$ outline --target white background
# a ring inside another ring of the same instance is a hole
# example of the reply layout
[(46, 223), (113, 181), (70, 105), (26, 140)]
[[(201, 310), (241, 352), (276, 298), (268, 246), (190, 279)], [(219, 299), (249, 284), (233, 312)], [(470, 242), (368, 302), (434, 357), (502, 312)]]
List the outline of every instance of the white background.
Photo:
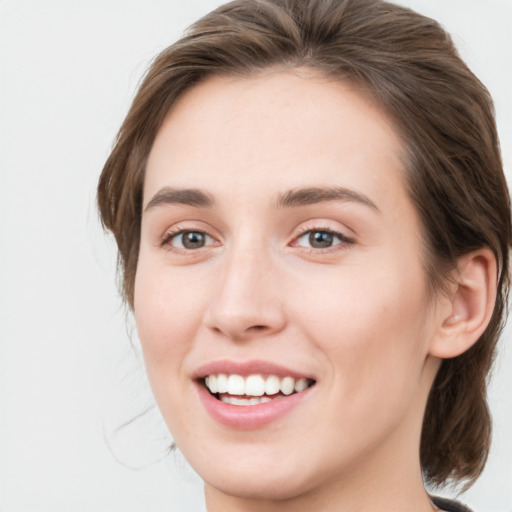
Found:
[[(179, 457), (152, 464), (169, 441), (155, 411), (114, 436), (114, 429), (151, 403), (140, 362), (132, 354), (124, 312), (115, 290), (115, 247), (101, 231), (95, 206), (95, 189), (97, 178), (143, 71), (155, 54), (176, 39), (189, 24), (221, 2), (214, 0), (190, 1), (44, 1), (0, 0), (0, 330), (0, 512), (200, 511), (204, 508), (200, 483)], [(453, 35), (464, 58), (490, 90), (495, 99), (507, 175), (512, 179), (512, 0), (402, 0), (404, 4), (439, 20)], [(512, 350), (509, 331), (504, 340), (491, 391), (491, 405), (496, 424), (493, 448), (484, 476), (462, 499), (480, 512), (512, 512)]]

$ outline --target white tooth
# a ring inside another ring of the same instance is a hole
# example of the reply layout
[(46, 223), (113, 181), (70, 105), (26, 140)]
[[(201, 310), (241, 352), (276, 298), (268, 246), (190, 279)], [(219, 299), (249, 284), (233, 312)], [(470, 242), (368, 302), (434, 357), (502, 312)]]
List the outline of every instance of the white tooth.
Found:
[(300, 392), (305, 390), (308, 386), (308, 382), (306, 378), (300, 378), (295, 382), (295, 386), (294, 388), (296, 392)]
[(211, 393), (217, 393), (217, 377), (214, 375), (210, 375), (208, 381), (208, 387)]
[(285, 377), (281, 380), (280, 384), (280, 388), (281, 392), (285, 395), (289, 395), (293, 393), (294, 391), (295, 383), (295, 379), (291, 377)]
[(206, 387), (209, 388), (209, 376), (206, 376), (204, 380)]
[(217, 377), (217, 389), (219, 393), (226, 393), (228, 390), (228, 380), (227, 375), (223, 374), (219, 374)]
[(273, 395), (279, 392), (280, 390), (280, 381), (278, 377), (276, 376), (268, 376), (265, 382), (265, 393), (268, 395)]
[(245, 394), (253, 396), (262, 396), (265, 392), (265, 382), (263, 378), (259, 375), (250, 375), (245, 382)]
[(245, 395), (245, 382), (244, 378), (239, 375), (230, 375), (227, 381), (228, 388), (227, 391), (230, 395)]
[(235, 397), (232, 397), (231, 400), (232, 405), (245, 406), (251, 405), (249, 403), (249, 400)]
[(258, 397), (254, 397), (249, 399), (245, 398), (240, 398), (227, 395), (222, 395), (220, 398), (221, 401), (227, 404), (235, 405), (240, 406), (250, 406), (262, 404), (267, 403), (272, 401), (272, 399), (266, 396)]

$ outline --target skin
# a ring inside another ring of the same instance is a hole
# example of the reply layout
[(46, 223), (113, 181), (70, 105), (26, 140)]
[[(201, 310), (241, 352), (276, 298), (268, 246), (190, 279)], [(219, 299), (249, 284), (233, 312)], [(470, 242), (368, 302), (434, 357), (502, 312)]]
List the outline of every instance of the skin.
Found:
[[(186, 92), (170, 111), (154, 142), (147, 166), (139, 259), (136, 277), (134, 311), (150, 383), (165, 420), (181, 451), (205, 482), (207, 511), (426, 511), (435, 510), (424, 489), (418, 453), (423, 411), (440, 360), (432, 355), (439, 346), (439, 332), (452, 307), (448, 300), (429, 296), (421, 260), (423, 252), (419, 219), (405, 189), (402, 143), (387, 116), (354, 89), (305, 70), (267, 73), (243, 79), (213, 77)], [(317, 381), (306, 398), (284, 416), (262, 428), (246, 431), (225, 427), (211, 418), (200, 402), (192, 376), (199, 366), (220, 358), (235, 361), (265, 359), (314, 377)], [(276, 206), (278, 196), (303, 187), (342, 187), (371, 201), (372, 205), (348, 198), (291, 206)], [(212, 206), (152, 200), (165, 189), (199, 189), (215, 202)], [(181, 248), (181, 230), (205, 233), (205, 246), (192, 249)], [(337, 233), (330, 248), (311, 247), (309, 232), (327, 230)]]

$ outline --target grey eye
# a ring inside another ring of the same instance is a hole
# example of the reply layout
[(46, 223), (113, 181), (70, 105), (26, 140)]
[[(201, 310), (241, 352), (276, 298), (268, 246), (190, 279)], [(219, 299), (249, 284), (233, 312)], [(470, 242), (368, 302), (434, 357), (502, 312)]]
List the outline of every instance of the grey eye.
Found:
[(325, 249), (340, 244), (344, 241), (344, 237), (340, 234), (336, 234), (329, 231), (321, 230), (312, 230), (305, 233), (298, 238), (297, 243), (298, 246), (317, 249)]
[(205, 233), (197, 231), (183, 231), (173, 236), (171, 240), (171, 245), (178, 248), (183, 249), (191, 250), (195, 249), (199, 249), (211, 244), (213, 241), (212, 237), (211, 237)]
[(332, 246), (335, 238), (332, 233), (319, 231), (309, 232), (309, 243), (311, 247), (318, 248), (326, 248)]

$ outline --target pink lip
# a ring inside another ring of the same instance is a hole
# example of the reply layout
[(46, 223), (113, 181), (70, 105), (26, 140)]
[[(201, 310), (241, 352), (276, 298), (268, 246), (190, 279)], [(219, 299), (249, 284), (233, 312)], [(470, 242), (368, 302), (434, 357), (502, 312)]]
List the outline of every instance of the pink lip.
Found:
[(206, 410), (214, 420), (229, 428), (244, 430), (254, 430), (265, 426), (277, 420), (302, 402), (309, 394), (311, 387), (301, 392), (279, 398), (274, 399), (270, 402), (251, 406), (240, 406), (227, 404), (216, 398), (200, 383), (196, 381), (196, 387), (201, 401)]
[(268, 375), (275, 375), (279, 377), (290, 376), (297, 379), (302, 377), (313, 378), (274, 363), (259, 360), (244, 362), (238, 362), (226, 360), (210, 362), (199, 368), (193, 376), (199, 397), (206, 410), (213, 419), (226, 427), (242, 430), (254, 430), (265, 426), (277, 420), (302, 403), (309, 395), (312, 387), (298, 393), (274, 399), (270, 402), (251, 406), (241, 406), (226, 404), (212, 395), (199, 380), (206, 376), (214, 374), (234, 374), (245, 376), (253, 374)]

